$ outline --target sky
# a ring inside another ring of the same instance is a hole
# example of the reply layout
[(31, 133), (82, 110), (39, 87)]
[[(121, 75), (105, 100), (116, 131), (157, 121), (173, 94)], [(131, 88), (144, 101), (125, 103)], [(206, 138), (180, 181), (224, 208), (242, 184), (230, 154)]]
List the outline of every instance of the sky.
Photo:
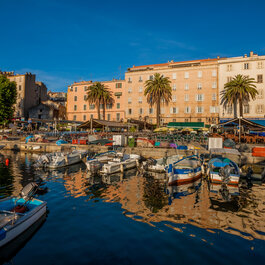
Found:
[(159, 0), (136, 0), (132, 1), (120, 0), (93, 1), (85, 0), (0, 0), (0, 23), (1, 27), (0, 48), (0, 71), (14, 71), (21, 74), (28, 72), (35, 73), (38, 81), (44, 82), (49, 90), (56, 91), (66, 91), (69, 84), (83, 80), (104, 81), (123, 78), (126, 70), (134, 65), (141, 65), (161, 63), (173, 60), (177, 61), (221, 57), (241, 56), (252, 51), (261, 55), (265, 55), (265, 18), (264, 13), (265, 1), (261, 0), (181, 0)]

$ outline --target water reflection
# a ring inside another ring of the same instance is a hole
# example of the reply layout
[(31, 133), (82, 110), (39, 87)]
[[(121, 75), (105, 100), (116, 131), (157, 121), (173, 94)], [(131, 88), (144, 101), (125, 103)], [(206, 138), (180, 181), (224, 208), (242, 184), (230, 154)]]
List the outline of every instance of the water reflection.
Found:
[(182, 230), (175, 224), (190, 224), (214, 232), (219, 230), (248, 239), (258, 238), (264, 240), (265, 238), (265, 207), (264, 203), (265, 199), (265, 187), (263, 183), (255, 184), (251, 187), (247, 185), (235, 186), (210, 185), (205, 179), (200, 179), (193, 183), (177, 186), (167, 186), (164, 175), (146, 175), (144, 176), (140, 175), (134, 170), (126, 172), (124, 175), (120, 174), (108, 176), (92, 176), (87, 172), (84, 164), (79, 164), (57, 171), (34, 171), (32, 164), (35, 155), (19, 153), (15, 154), (11, 153), (5, 153), (4, 156), (9, 157), (11, 162), (9, 166), (5, 166), (2, 160), (0, 167), (0, 196), (5, 196), (16, 195), (27, 182), (41, 178), (46, 181), (52, 183), (59, 181), (63, 184), (66, 192), (61, 196), (66, 196), (76, 198), (84, 197), (84, 201), (91, 200), (98, 201), (102, 201), (106, 203), (120, 203), (125, 216), (139, 222), (144, 222), (154, 226), (162, 223), (182, 233)]

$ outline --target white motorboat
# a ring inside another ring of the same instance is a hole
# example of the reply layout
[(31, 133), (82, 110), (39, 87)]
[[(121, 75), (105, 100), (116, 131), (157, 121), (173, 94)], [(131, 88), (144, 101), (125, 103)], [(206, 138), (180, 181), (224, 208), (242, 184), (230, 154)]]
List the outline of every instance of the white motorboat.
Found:
[(174, 164), (169, 164), (168, 169), (167, 167), (168, 173), (167, 171), (168, 179), (168, 185), (174, 185), (190, 183), (195, 181), (201, 178), (202, 174), (202, 168), (200, 160), (195, 156), (189, 156), (181, 159), (173, 163)]
[(58, 153), (60, 152), (48, 154), (40, 156), (36, 163), (36, 166), (43, 167), (47, 167), (53, 169), (55, 169), (71, 165), (81, 162), (83, 158), (87, 155), (87, 151), (75, 150), (70, 153), (64, 154), (66, 153)]
[(37, 191), (38, 187), (37, 183), (30, 183), (26, 186), (25, 186), (21, 192), (21, 196), (17, 198), (15, 197), (10, 197), (0, 200), (0, 247), (2, 247), (17, 237), (25, 231), (46, 214), (46, 202), (33, 198), (34, 193)]
[(110, 161), (106, 164), (104, 164), (100, 173), (105, 174), (111, 174), (115, 173), (122, 172), (129, 169), (135, 168), (138, 166), (139, 162), (140, 156), (135, 154), (126, 154), (122, 157), (124, 158), (115, 158), (111, 161)]

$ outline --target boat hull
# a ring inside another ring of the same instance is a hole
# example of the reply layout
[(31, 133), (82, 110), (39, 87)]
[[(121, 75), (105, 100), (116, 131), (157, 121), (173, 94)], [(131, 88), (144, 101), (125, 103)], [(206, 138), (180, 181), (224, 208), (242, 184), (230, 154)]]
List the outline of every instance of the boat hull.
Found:
[[(222, 178), (219, 174), (211, 173), (209, 174), (210, 182), (218, 184), (216, 183), (223, 183), (223, 179)], [(226, 183), (229, 185), (238, 185), (240, 177), (241, 176), (233, 175), (232, 175), (228, 178), (230, 178), (228, 182)]]
[(168, 184), (169, 186), (174, 185), (188, 184), (194, 182), (202, 177), (202, 173), (201, 168), (198, 168), (196, 172), (184, 174), (169, 174), (168, 179)]
[(128, 159), (131, 161), (126, 161), (119, 163), (117, 163), (105, 164), (102, 169), (101, 173), (106, 174), (110, 174), (122, 172), (122, 171), (130, 169), (137, 167), (137, 159)]

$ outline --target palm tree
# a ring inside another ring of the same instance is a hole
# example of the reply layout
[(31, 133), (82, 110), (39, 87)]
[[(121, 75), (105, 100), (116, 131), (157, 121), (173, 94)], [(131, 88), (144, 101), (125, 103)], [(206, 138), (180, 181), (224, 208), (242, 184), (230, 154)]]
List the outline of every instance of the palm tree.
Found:
[(223, 107), (225, 108), (234, 104), (236, 110), (237, 104), (238, 101), (239, 105), (239, 116), (243, 118), (243, 104), (247, 104), (251, 99), (254, 101), (258, 92), (256, 89), (255, 80), (254, 78), (249, 78), (248, 76), (244, 76), (240, 74), (238, 74), (229, 82), (224, 85), (224, 90), (220, 93), (221, 95), (221, 104), (225, 106)]
[(160, 73), (155, 73), (153, 79), (151, 80), (147, 80), (145, 83), (145, 88), (144, 95), (147, 96), (147, 101), (151, 106), (152, 107), (155, 103), (157, 110), (156, 114), (157, 122), (157, 126), (160, 127), (160, 108), (161, 100), (165, 100), (163, 101), (168, 105), (172, 97), (172, 89), (170, 85), (171, 82), (168, 77), (163, 77), (165, 76), (158, 74)]
[(111, 91), (103, 84), (99, 82), (96, 82), (88, 88), (87, 97), (87, 101), (90, 103), (95, 104), (97, 109), (98, 115), (98, 119), (100, 119), (100, 107), (102, 103), (103, 109), (103, 118), (105, 121), (105, 108), (106, 104), (110, 104), (114, 102), (114, 100)]

